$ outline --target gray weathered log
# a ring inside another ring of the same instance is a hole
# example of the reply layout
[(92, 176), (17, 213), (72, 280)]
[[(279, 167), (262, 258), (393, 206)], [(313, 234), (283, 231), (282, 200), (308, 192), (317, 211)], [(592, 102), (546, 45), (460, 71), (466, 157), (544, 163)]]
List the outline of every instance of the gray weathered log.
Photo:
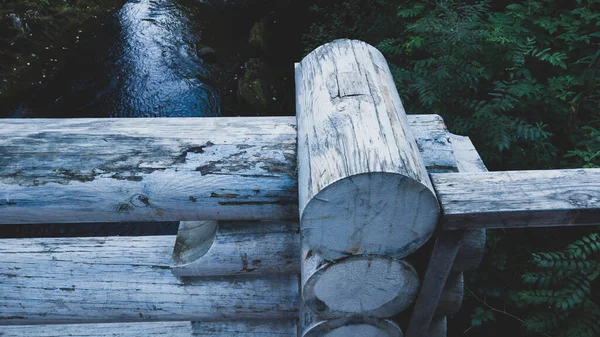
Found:
[(298, 122), (298, 159), (299, 203), (303, 240), (316, 253), (329, 260), (357, 254), (377, 254), (400, 258), (413, 252), (429, 239), (435, 229), (439, 213), (439, 207), (423, 161), (421, 157), (385, 59), (377, 49), (363, 42), (354, 40), (337, 40), (317, 48), (296, 65), (296, 110)]
[(193, 322), (192, 327), (192, 337), (281, 337), (297, 337), (297, 320), (250, 320), (239, 320), (232, 322)]
[(357, 317), (346, 317), (330, 320), (325, 320), (318, 317), (311, 311), (301, 304), (299, 328), (297, 336), (300, 337), (402, 337), (403, 334), (400, 328), (392, 321), (385, 319)]
[(462, 272), (458, 273), (454, 273), (450, 274), (443, 289), (439, 302), (435, 311), (435, 316), (451, 316), (457, 313), (461, 308), (464, 296), (464, 276)]
[(0, 325), (12, 325), (62, 323), (161, 321), (188, 321), (297, 318), (298, 274), (257, 278), (242, 277), (228, 278), (177, 278), (170, 273), (171, 255), (176, 236), (152, 236), (145, 237), (11, 239), (2, 239), (0, 251)]
[(178, 233), (173, 256), (175, 264), (170, 268), (175, 276), (210, 276), (294, 274), (298, 273), (300, 258), (298, 226), (298, 222), (274, 221), (242, 221), (232, 222), (220, 221), (217, 228), (216, 221), (199, 221), (195, 222), (181, 222)]
[(158, 322), (112, 323), (65, 324), (0, 326), (0, 337), (103, 337), (107, 336), (116, 337), (149, 337), (153, 336), (168, 337), (230, 337), (234, 336), (243, 337), (297, 337), (295, 320), (270, 321), (254, 320), (250, 321), (220, 322)]
[(72, 337), (106, 337), (104, 336), (119, 337), (191, 337), (192, 330), (190, 322), (138, 322), (136, 323), (114, 323), (68, 324), (32, 325), (0, 326), (0, 337), (63, 337), (67, 336)]
[(303, 244), (302, 255), (302, 297), (305, 304), (308, 308), (320, 317), (328, 319), (346, 316), (381, 317), (390, 317), (400, 312), (412, 304), (417, 294), (419, 286), (419, 279), (415, 270), (408, 262), (383, 256), (367, 255), (356, 255), (332, 261), (327, 261)]
[[(453, 267), (453, 271), (472, 271), (479, 267), (483, 258), (485, 252), (486, 234), (486, 229), (480, 229), (476, 230), (470, 230), (466, 231), (457, 254)], [(487, 172), (487, 169), (474, 146), (468, 137), (455, 135), (450, 135), (451, 142), (453, 147), (456, 160), (456, 164), (460, 172)]]
[(465, 231), (463, 230), (455, 231), (442, 231), (437, 238), (428, 265), (410, 320), (407, 332), (407, 337), (428, 337), (427, 334), (449, 276), (463, 236)]
[[(296, 117), (265, 117), (258, 118), (78, 119), (3, 119), (0, 123), (0, 224), (144, 221), (296, 219), (298, 215), (296, 171)], [(408, 116), (411, 127), (415, 132), (426, 166), (443, 165), (436, 152), (444, 148), (446, 157), (451, 146), (443, 136), (445, 129), (442, 119), (435, 115)]]
[(432, 321), (428, 332), (427, 337), (446, 337), (447, 335), (447, 317), (445, 316), (435, 316)]
[(572, 169), (568, 170), (518, 171), (476, 173), (463, 173), (431, 174), (444, 212), (442, 222), (443, 228), (447, 230), (493, 228), (511, 228), (592, 225), (600, 225), (600, 169)]

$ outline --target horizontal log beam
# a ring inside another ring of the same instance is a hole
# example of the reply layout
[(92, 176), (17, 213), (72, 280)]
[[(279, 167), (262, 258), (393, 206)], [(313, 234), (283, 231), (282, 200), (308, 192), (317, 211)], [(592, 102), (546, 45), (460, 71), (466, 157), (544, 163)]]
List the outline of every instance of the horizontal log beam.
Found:
[(0, 246), (0, 325), (133, 322), (170, 321), (209, 321), (255, 319), (294, 319), (298, 317), (297, 303), (299, 278), (297, 274), (256, 278), (243, 277), (211, 278), (177, 278), (170, 272), (171, 254), (176, 236), (149, 236), (143, 237), (71, 238), (21, 239), (3, 239)]
[(244, 337), (297, 337), (297, 328), (294, 320), (271, 321), (256, 321), (216, 322), (165, 322), (119, 323), (63, 324), (4, 326), (0, 328), (0, 337), (62, 337), (66, 336), (75, 337), (151, 337), (155, 336), (182, 337), (229, 337), (233, 336)]
[[(271, 117), (249, 118), (229, 118), (103, 119), (3, 119), (0, 123), (0, 224), (160, 221), (298, 219), (296, 166), (296, 117)], [(440, 167), (455, 166), (452, 162), (452, 149), (443, 120), (438, 115), (416, 115), (407, 117), (428, 171), (433, 172)]]
[(443, 228), (447, 230), (487, 228), (516, 228), (561, 226), (600, 225), (600, 169), (572, 169), (570, 170), (514, 171), (500, 172), (431, 174), (444, 214), (442, 220)]
[(138, 337), (142, 336), (153, 337), (161, 336), (178, 337), (191, 337), (192, 328), (191, 322), (144, 322), (142, 323), (107, 323), (85, 324), (61, 324), (39, 325), (26, 325), (4, 326), (0, 327), (0, 337), (62, 337), (66, 336), (73, 337), (102, 337), (106, 336), (117, 337)]

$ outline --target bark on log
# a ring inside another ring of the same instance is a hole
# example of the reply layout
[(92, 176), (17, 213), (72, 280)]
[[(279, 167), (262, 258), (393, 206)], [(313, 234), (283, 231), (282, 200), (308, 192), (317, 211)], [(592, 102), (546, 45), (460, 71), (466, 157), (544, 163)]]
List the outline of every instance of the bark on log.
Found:
[(333, 262), (324, 260), (312, 250), (303, 245), (302, 278), (302, 297), (306, 306), (318, 316), (329, 319), (346, 316), (381, 317), (390, 317), (402, 311), (413, 302), (417, 294), (419, 286), (419, 279), (417, 273), (408, 262), (383, 256), (374, 256), (358, 255), (339, 259)]
[(449, 275), (441, 295), (440, 300), (437, 307), (435, 311), (435, 316), (451, 316), (455, 314), (460, 310), (464, 296), (464, 277), (463, 273), (455, 273)]
[(150, 321), (203, 321), (257, 319), (296, 319), (298, 315), (297, 307), (299, 278), (297, 274), (256, 278), (242, 277), (220, 278), (177, 278), (170, 272), (171, 254), (176, 236), (144, 237), (3, 239), (0, 248), (0, 325), (123, 322)]
[(170, 268), (175, 276), (209, 276), (256, 275), (297, 274), (300, 268), (299, 230), (297, 222), (273, 221), (243, 221), (233, 222), (219, 221), (218, 226), (216, 221), (199, 221), (197, 222), (180, 222), (180, 225), (173, 253), (174, 265)]
[(403, 337), (403, 333), (396, 323), (386, 319), (358, 317), (346, 317), (330, 320), (326, 320), (319, 318), (305, 306), (301, 305), (301, 311), (299, 328), (298, 333), (298, 337)]
[[(0, 224), (206, 220), (247, 220), (296, 219), (298, 215), (296, 169), (296, 117), (262, 117), (258, 118), (76, 119), (0, 119), (0, 192)], [(407, 116), (428, 167), (433, 170), (443, 163), (451, 149), (442, 119), (436, 115)]]
[(328, 260), (359, 254), (377, 254), (400, 258), (414, 251), (430, 238), (436, 226), (439, 213), (438, 203), (385, 59), (379, 51), (363, 42), (352, 40), (336, 40), (313, 51), (296, 66), (296, 85), (298, 132), (298, 159), (299, 203), (303, 239), (313, 251)]

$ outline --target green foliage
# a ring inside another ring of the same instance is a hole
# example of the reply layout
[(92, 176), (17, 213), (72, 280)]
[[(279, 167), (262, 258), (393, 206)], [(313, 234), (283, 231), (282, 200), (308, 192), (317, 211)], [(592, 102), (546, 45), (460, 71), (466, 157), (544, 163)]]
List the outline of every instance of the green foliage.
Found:
[(595, 336), (600, 333), (600, 324), (598, 324), (598, 306), (592, 297), (592, 284), (600, 274), (600, 234), (592, 233), (572, 243), (562, 251), (543, 253), (534, 253), (530, 262), (530, 266), (533, 270), (522, 275), (522, 281), (528, 288), (518, 292), (516, 304), (522, 307), (530, 307), (533, 314), (528, 315), (523, 324), (529, 332), (542, 332), (555, 336)]
[[(469, 1), (430, 1), (316, 0), (312, 10), (317, 14), (304, 41), (307, 52), (320, 44), (342, 37), (358, 38), (378, 47), (386, 57), (407, 113), (433, 113), (442, 115), (451, 132), (470, 136), (489, 169), (506, 169), (600, 167), (600, 3), (596, 0), (521, 0), (513, 2)], [(467, 282), (473, 301), (466, 301), (466, 326), (459, 332), (472, 331), (475, 335), (504, 336), (519, 329), (518, 336), (600, 336), (598, 300), (592, 290), (597, 277), (598, 235), (588, 233), (589, 229), (553, 229), (510, 231), (488, 231), (488, 252), (480, 270), (469, 275)], [(564, 249), (569, 240), (575, 241)]]

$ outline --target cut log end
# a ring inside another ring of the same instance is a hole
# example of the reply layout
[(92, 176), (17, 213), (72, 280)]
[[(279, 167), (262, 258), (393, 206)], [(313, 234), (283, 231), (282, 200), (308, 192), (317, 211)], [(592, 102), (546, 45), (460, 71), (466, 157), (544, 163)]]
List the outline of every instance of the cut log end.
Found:
[(374, 172), (352, 176), (339, 180), (320, 191), (307, 205), (302, 215), (301, 225), (304, 242), (325, 259), (332, 260), (350, 255), (373, 254), (402, 258), (415, 251), (430, 238), (436, 227), (439, 213), (439, 207), (434, 193), (424, 185), (412, 179), (399, 174)]
[(388, 320), (369, 318), (341, 318), (335, 320), (320, 322), (309, 328), (301, 337), (404, 337), (401, 329), (394, 323)]
[(331, 318), (359, 315), (373, 317), (389, 317), (402, 311), (413, 302), (417, 294), (419, 286), (419, 280), (417, 274), (411, 265), (404, 261), (378, 256), (354, 256), (326, 264), (310, 275), (303, 286), (303, 298), (307, 307), (320, 317)]

